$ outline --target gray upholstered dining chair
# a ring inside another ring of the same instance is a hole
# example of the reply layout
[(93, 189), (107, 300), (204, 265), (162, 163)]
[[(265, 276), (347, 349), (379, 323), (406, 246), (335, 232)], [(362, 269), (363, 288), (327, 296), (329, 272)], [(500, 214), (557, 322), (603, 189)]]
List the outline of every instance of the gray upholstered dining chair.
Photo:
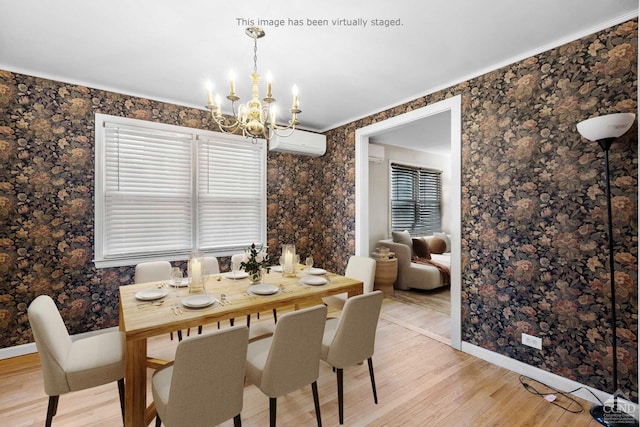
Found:
[[(169, 261), (151, 261), (137, 264), (135, 268), (134, 277), (134, 281), (136, 284), (149, 282), (162, 281), (170, 281), (172, 278), (171, 273), (172, 267)], [(177, 331), (178, 339), (180, 342), (182, 339), (182, 330)], [(173, 341), (173, 332), (171, 332), (170, 337)]]
[(378, 402), (373, 369), (372, 356), (374, 352), (375, 338), (378, 320), (383, 298), (383, 294), (380, 290), (349, 298), (345, 303), (340, 319), (327, 319), (322, 343), (321, 358), (333, 367), (336, 371), (339, 413), (339, 422), (343, 425), (344, 413), (343, 408), (344, 404), (343, 395), (343, 369), (361, 362), (367, 359), (374, 400), (377, 405)]
[[(363, 293), (368, 293), (373, 291), (374, 280), (375, 276), (376, 264), (375, 260), (371, 258), (363, 256), (354, 256), (356, 255), (350, 257), (346, 268), (344, 276), (364, 282), (363, 283)], [(347, 293), (324, 297), (323, 300), (324, 303), (335, 308), (342, 309), (347, 299)]]
[(265, 394), (269, 397), (270, 407), (270, 426), (275, 427), (276, 421), (277, 398), (311, 384), (318, 427), (322, 426), (317, 386), (316, 382), (319, 375), (320, 350), (326, 317), (327, 309), (324, 305), (316, 306), (284, 314), (276, 325), (274, 335), (249, 343), (247, 358), (247, 378)]
[(124, 335), (117, 331), (105, 333), (73, 341), (69, 335), (63, 320), (53, 300), (49, 296), (41, 295), (28, 306), (28, 317), (32, 330), (42, 367), (45, 393), (49, 396), (47, 415), (45, 425), (49, 427), (57, 411), (59, 396), (67, 393), (86, 389), (117, 381), (119, 390), (122, 415), (124, 421), (124, 376), (125, 372), (124, 351)]
[(152, 393), (157, 414), (155, 426), (159, 427), (163, 423), (167, 426), (186, 426), (193, 427), (217, 425), (233, 417), (235, 427), (241, 426), (240, 414), (243, 404), (244, 379), (248, 340), (248, 327), (240, 325), (232, 327), (185, 339), (178, 344), (174, 363), (157, 370), (152, 377)]

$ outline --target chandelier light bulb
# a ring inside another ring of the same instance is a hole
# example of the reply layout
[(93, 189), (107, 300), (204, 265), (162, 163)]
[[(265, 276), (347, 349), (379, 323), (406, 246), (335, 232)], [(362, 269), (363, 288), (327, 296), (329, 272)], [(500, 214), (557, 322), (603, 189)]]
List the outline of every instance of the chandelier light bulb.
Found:
[(272, 75), (271, 71), (268, 71), (266, 75), (267, 85), (267, 92), (266, 99), (272, 99)]
[(230, 96), (235, 96), (235, 73), (232, 71), (229, 72), (230, 88)]
[(208, 94), (208, 104), (211, 105), (212, 105), (213, 101), (212, 95), (213, 89), (213, 85), (211, 81), (209, 80), (206, 82), (206, 86)]
[(292, 110), (297, 110), (299, 106), (298, 96), (299, 92), (297, 85), (294, 85), (292, 89), (293, 97), (293, 101)]
[[(221, 96), (218, 94), (216, 94), (215, 99), (215, 103), (214, 107), (216, 111), (215, 110), (215, 114), (217, 117), (221, 117), (222, 113), (221, 108), (222, 103)], [(212, 110), (212, 114), (214, 114), (213, 108)]]

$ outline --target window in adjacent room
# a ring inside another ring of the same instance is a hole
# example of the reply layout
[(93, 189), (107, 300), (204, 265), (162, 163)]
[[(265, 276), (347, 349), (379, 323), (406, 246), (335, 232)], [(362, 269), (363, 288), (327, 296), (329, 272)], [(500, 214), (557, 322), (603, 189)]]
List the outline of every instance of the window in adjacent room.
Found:
[(441, 171), (395, 163), (391, 163), (390, 173), (391, 201), (391, 231), (400, 231), (407, 230), (413, 235), (428, 235), (440, 230), (441, 226)]
[(186, 259), (190, 251), (197, 250), (220, 256), (240, 252), (252, 243), (261, 243), (266, 241), (266, 143), (260, 140), (254, 144), (242, 137), (189, 128), (125, 118), (96, 114), (95, 250), (95, 262), (98, 267), (129, 265), (156, 259), (173, 260)]

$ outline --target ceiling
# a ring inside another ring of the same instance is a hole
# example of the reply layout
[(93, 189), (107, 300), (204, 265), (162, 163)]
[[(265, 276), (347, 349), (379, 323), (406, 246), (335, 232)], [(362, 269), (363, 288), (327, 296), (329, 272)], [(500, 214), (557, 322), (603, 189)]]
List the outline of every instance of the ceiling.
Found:
[(451, 150), (451, 111), (445, 111), (395, 127), (382, 131), (370, 137), (369, 142), (377, 144), (390, 145), (442, 155), (449, 155)]
[[(237, 92), (243, 101), (247, 99), (253, 65), (253, 40), (244, 34), (245, 28), (259, 19), (269, 20), (262, 26), (268, 35), (258, 41), (258, 71), (263, 75), (272, 71), (274, 95), (285, 110), (291, 105), (291, 86), (296, 83), (300, 90), (301, 128), (324, 131), (449, 86), (637, 16), (638, 0), (532, 0), (524, 2), (509, 0), (454, 0), (442, 1), (406, 0), (402, 1), (372, 0), (365, 3), (341, 0), (328, 0), (320, 2), (247, 0), (234, 2), (206, 0), (122, 0), (100, 1), (72, 0), (0, 0), (0, 69), (6, 70), (193, 107), (201, 108), (208, 101), (205, 86), (207, 79), (225, 96), (229, 70), (235, 71)], [(355, 20), (359, 25), (338, 25), (337, 19)], [(383, 25), (374, 26), (374, 19)]]

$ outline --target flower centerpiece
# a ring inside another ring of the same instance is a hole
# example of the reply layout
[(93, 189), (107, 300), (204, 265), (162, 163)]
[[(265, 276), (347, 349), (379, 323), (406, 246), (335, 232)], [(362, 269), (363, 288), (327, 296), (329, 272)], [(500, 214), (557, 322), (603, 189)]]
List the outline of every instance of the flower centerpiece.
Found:
[(270, 261), (269, 257), (263, 245), (257, 246), (253, 242), (250, 247), (246, 249), (240, 267), (242, 269), (249, 274), (250, 278), (253, 283), (259, 283), (262, 277), (262, 269), (265, 268), (269, 271), (268, 265)]

